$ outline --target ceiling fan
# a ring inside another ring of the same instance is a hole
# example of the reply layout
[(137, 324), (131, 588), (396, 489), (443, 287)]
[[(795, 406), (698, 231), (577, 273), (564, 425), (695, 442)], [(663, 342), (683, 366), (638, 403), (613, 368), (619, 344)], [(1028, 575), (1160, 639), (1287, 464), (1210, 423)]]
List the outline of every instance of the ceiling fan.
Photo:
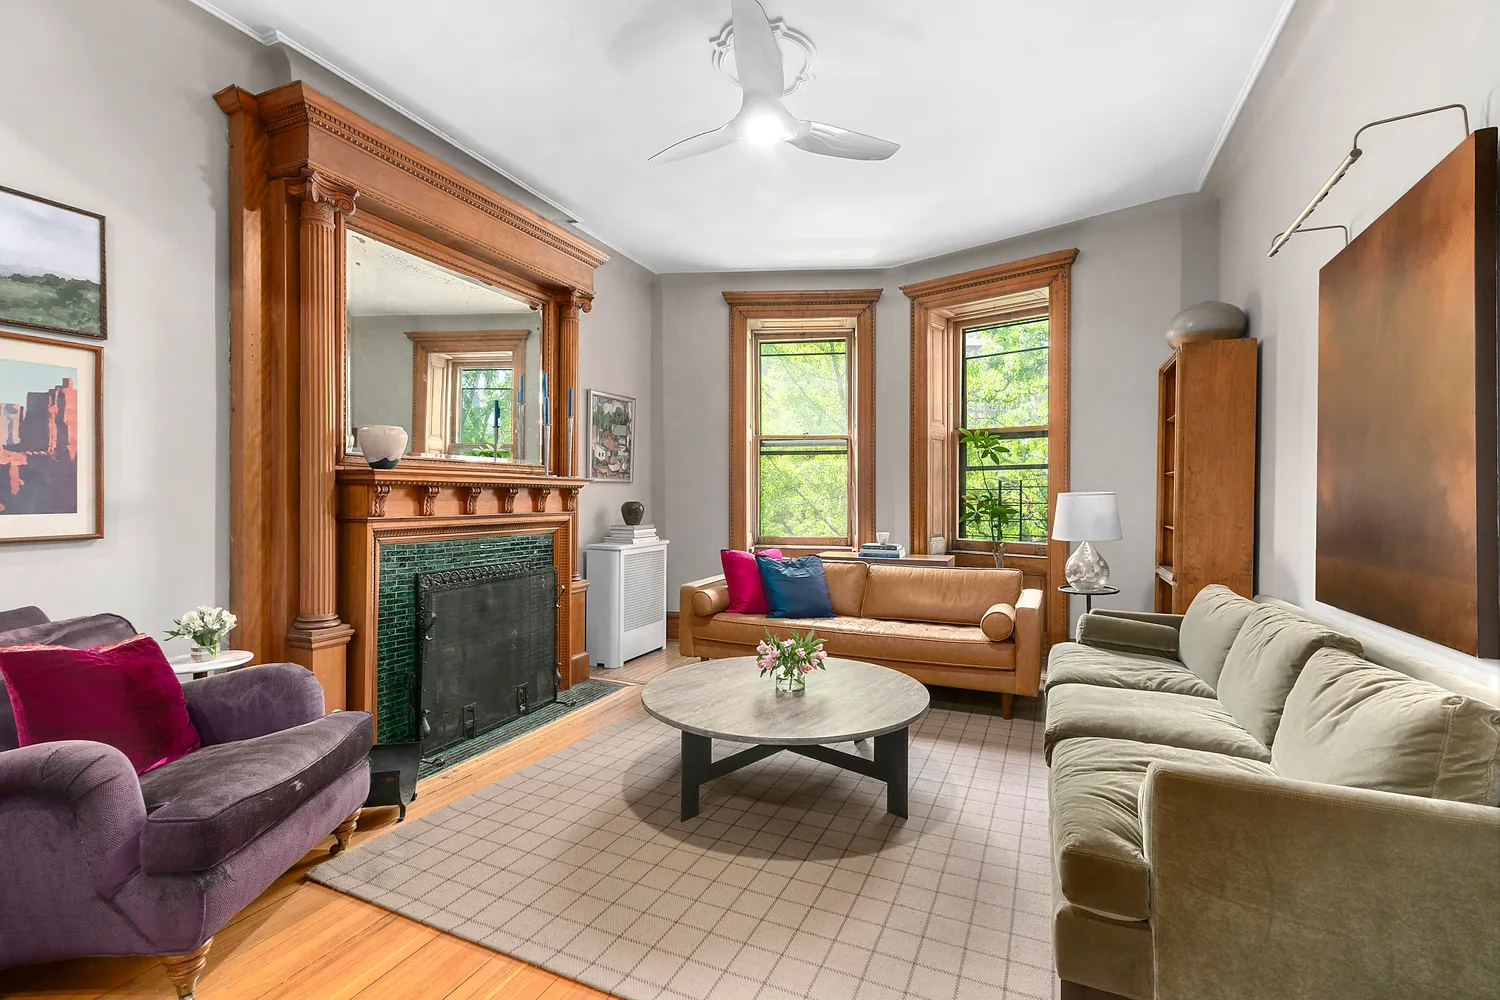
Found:
[(795, 119), (783, 104), (784, 86), (782, 55), (767, 15), (758, 0), (732, 0), (733, 48), (742, 93), (742, 106), (733, 120), (722, 126), (675, 143), (649, 158), (654, 161), (678, 160), (705, 153), (739, 141), (755, 146), (768, 147), (784, 141), (809, 153), (858, 160), (886, 160), (901, 147), (896, 143), (824, 123)]

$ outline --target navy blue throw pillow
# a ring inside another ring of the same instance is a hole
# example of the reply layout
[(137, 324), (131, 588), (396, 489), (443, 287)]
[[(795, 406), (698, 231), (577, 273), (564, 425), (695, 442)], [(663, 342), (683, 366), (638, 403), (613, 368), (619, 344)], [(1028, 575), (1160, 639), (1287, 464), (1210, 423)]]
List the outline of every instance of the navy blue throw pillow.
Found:
[(776, 618), (830, 618), (835, 617), (821, 559), (814, 554), (794, 559), (781, 560), (758, 555), (757, 564), (769, 609), (768, 617)]

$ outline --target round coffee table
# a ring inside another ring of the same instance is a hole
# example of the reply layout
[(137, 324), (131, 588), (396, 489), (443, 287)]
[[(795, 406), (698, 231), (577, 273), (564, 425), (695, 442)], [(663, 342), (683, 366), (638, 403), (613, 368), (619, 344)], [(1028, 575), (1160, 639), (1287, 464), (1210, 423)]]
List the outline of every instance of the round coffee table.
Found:
[[(643, 707), (651, 716), (681, 731), (682, 782), (681, 817), (684, 821), (698, 815), (700, 785), (785, 750), (886, 782), (888, 811), (904, 818), (907, 814), (909, 727), (926, 715), (931, 702), (926, 688), (913, 678), (889, 668), (853, 660), (828, 658), (825, 670), (809, 674), (805, 690), (793, 693), (778, 691), (770, 676), (761, 676), (752, 657), (740, 657), (692, 664), (676, 668), (648, 682), (642, 694)], [(873, 759), (833, 749), (827, 745), (874, 738)], [(754, 745), (715, 762), (711, 754), (713, 738)]]

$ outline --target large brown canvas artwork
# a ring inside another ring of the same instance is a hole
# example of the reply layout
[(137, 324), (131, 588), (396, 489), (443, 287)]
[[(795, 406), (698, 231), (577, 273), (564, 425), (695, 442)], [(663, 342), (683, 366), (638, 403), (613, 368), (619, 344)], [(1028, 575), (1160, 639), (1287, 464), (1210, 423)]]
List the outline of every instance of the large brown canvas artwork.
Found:
[(1316, 599), (1473, 655), (1500, 656), (1500, 540), (1497, 535), (1496, 129), (1475, 132), (1323, 268), (1320, 276)]
[(99, 348), (0, 333), (0, 542), (100, 537), (99, 428)]

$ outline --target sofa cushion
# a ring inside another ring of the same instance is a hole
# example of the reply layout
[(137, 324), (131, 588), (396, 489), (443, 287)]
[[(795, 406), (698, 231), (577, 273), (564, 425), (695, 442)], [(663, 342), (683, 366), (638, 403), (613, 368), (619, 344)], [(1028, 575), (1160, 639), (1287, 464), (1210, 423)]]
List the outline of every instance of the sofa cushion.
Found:
[(1216, 700), (1181, 694), (1093, 686), (1086, 684), (1062, 684), (1048, 690), (1043, 748), (1049, 761), (1056, 746), (1063, 740), (1080, 737), (1099, 737), (1131, 740), (1223, 754), (1259, 761), (1270, 761), (1270, 750), (1245, 731)]
[(1132, 654), (1096, 648), (1078, 643), (1067, 642), (1054, 645), (1049, 653), (1046, 686), (1049, 690), (1058, 685), (1071, 683), (1088, 684), (1101, 687), (1165, 692), (1203, 698), (1214, 698), (1214, 691), (1208, 684), (1180, 663), (1153, 655)]
[(0, 612), (0, 634), (21, 628), (47, 623), (51, 619), (37, 606), (27, 606)]
[(824, 574), (834, 612), (837, 616), (858, 617), (861, 612), (869, 568), (864, 562), (849, 560), (823, 560)]
[(1076, 628), (1077, 641), (1087, 646), (1121, 652), (1148, 655), (1178, 661), (1179, 627), (1156, 622), (1103, 614), (1087, 613), (1079, 618)]
[(361, 712), (339, 712), (290, 729), (246, 740), (207, 747), (141, 776), (141, 788), (148, 815), (141, 837), (142, 870), (150, 874), (200, 871), (212, 868), (295, 811), (304, 802), (364, 759), (374, 741), (371, 715)]
[[(764, 614), (769, 610), (766, 600), (755, 553), (741, 550), (721, 549), (721, 566), (723, 570), (729, 599), (728, 608), (732, 613), (745, 613)], [(779, 549), (765, 549), (761, 554), (769, 558), (782, 559), (782, 554)]]
[(139, 635), (117, 643), (82, 649), (45, 645), (0, 647), (0, 677), (8, 694), (20, 746), (72, 740), (104, 743), (122, 751), (138, 775), (173, 761), (199, 747), (201, 739), (189, 716), (183, 689), (154, 637)]
[(1322, 648), (1340, 648), (1360, 657), (1363, 648), (1357, 640), (1275, 607), (1262, 605), (1257, 607), (1241, 628), (1225, 660), (1216, 691), (1217, 700), (1257, 739), (1267, 746), (1273, 746), (1285, 703), (1299, 675), (1311, 656)]
[(821, 559), (813, 554), (793, 559), (779, 559), (757, 556), (757, 563), (762, 581), (770, 618), (829, 618), (835, 615), (832, 605)]
[(876, 564), (869, 565), (863, 605), (859, 614), (865, 618), (946, 623), (977, 626), (988, 609), (998, 603), (1017, 605), (1023, 588), (1022, 571), (1011, 569), (968, 569)]
[(1263, 775), (1274, 775), (1271, 765), (1256, 761), (1176, 747), (1116, 739), (1086, 738), (1065, 741), (1054, 753), (1049, 780), (1049, 811), (1054, 859), (1062, 893), (1069, 902), (1105, 916), (1141, 922), (1150, 918), (1150, 872), (1145, 857), (1139, 799), (1147, 768), (1154, 761), (1203, 764)]
[[(6, 613), (5, 630), (0, 632), (0, 647), (33, 644), (64, 646), (80, 649), (123, 641), (137, 634), (134, 626), (122, 617), (110, 613), (52, 622), (36, 608), (23, 608)], [(7, 694), (0, 684), (0, 750), (13, 749), (19, 746), (12, 710)]]
[(1212, 687), (1217, 688), (1226, 657), (1241, 627), (1258, 605), (1221, 585), (1209, 585), (1196, 595), (1184, 616), (1179, 633), (1179, 660)]
[(859, 659), (900, 661), (921, 664), (950, 665), (1015, 670), (1015, 641), (992, 642), (977, 625), (967, 626), (880, 620), (855, 617), (838, 617), (826, 619), (775, 619), (765, 616), (720, 614), (696, 624), (694, 639), (740, 646), (750, 656), (768, 627), (778, 638), (789, 638), (792, 629), (804, 634), (811, 630), (824, 640), (828, 655)]
[(1272, 749), (1272, 762), (1279, 774), (1297, 779), (1487, 805), (1500, 805), (1500, 709), (1335, 649), (1323, 649), (1312, 655), (1288, 697), (1277, 740)]
[(991, 606), (980, 619), (980, 629), (990, 641), (1004, 641), (1013, 635), (1016, 615), (1016, 610), (1011, 604), (1002, 603)]

